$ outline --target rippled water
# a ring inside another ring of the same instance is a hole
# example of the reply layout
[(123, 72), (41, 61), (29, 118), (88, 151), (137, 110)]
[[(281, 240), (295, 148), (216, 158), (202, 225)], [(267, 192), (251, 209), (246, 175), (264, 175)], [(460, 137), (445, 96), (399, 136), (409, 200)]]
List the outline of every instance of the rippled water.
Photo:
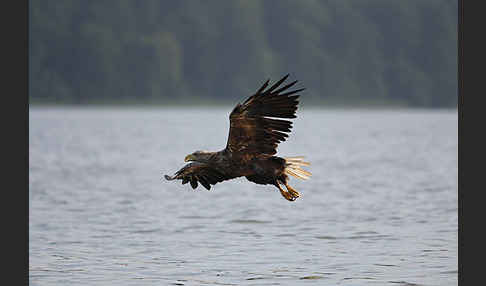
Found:
[(279, 148), (279, 156), (304, 155), (312, 164), (309, 169), (314, 175), (309, 181), (291, 180), (291, 184), (302, 194), (295, 202), (287, 202), (274, 187), (253, 184), (242, 178), (218, 184), (208, 191), (200, 187), (195, 192), (188, 185), (162, 180), (162, 174), (171, 174), (184, 165), (183, 157), (197, 149), (219, 150), (225, 147), (229, 124), (228, 115), (231, 108), (210, 109), (198, 108), (162, 109), (29, 108), (29, 277), (31, 285), (298, 285), (303, 284), (334, 285), (458, 285), (458, 224), (457, 111), (399, 110), (299, 110), (291, 136)]

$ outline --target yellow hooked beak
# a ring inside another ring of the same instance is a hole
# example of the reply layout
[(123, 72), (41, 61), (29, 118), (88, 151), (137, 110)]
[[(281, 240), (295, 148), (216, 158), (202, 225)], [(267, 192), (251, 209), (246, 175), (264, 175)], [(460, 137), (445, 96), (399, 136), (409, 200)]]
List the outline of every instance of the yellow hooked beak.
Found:
[(186, 162), (191, 161), (195, 159), (193, 155), (191, 154), (190, 154), (186, 156), (184, 160)]

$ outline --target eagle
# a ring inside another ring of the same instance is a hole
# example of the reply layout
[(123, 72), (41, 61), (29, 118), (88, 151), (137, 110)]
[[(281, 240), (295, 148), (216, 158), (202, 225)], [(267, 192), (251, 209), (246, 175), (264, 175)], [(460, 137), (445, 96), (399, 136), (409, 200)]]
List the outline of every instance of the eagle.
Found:
[(296, 118), (295, 113), (297, 109), (299, 95), (297, 93), (303, 91), (305, 88), (288, 91), (299, 81), (295, 80), (283, 86), (280, 85), (288, 78), (288, 74), (268, 88), (269, 79), (252, 95), (243, 102), (236, 105), (229, 116), (230, 123), (229, 134), (225, 149), (216, 152), (196, 151), (186, 156), (184, 161), (189, 163), (176, 172), (173, 176), (165, 175), (166, 180), (182, 180), (182, 184), (190, 183), (193, 189), (197, 189), (198, 182), (208, 190), (217, 183), (243, 176), (249, 181), (257, 184), (268, 185), (274, 185), (285, 199), (289, 201), (294, 201), (301, 195), (289, 185), (289, 175), (303, 180), (310, 179), (311, 173), (303, 169), (302, 166), (309, 166), (310, 162), (305, 162), (303, 156), (287, 157), (281, 157), (275, 156), (278, 144), (286, 140), (292, 128), (292, 122), (284, 119)]

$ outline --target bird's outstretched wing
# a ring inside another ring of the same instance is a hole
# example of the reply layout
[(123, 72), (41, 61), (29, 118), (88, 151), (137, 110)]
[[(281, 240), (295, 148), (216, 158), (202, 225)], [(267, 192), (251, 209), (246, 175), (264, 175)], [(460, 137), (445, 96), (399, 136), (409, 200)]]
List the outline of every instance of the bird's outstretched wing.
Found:
[(183, 185), (189, 182), (194, 190), (198, 186), (198, 182), (202, 184), (207, 190), (210, 190), (211, 186), (219, 182), (230, 179), (221, 172), (207, 164), (195, 162), (193, 162), (186, 165), (178, 171), (172, 176), (164, 175), (167, 180), (181, 179)]
[(296, 118), (295, 112), (297, 109), (299, 95), (293, 95), (305, 89), (304, 88), (291, 91), (285, 91), (298, 82), (294, 81), (284, 86), (279, 88), (289, 75), (287, 75), (274, 84), (269, 88), (265, 90), (269, 83), (268, 79), (263, 85), (255, 94), (251, 96), (242, 104), (237, 104), (229, 116), (230, 120), (230, 127), (226, 150), (236, 155), (250, 159), (256, 155), (262, 154), (271, 155), (275, 155), (278, 143), (285, 141), (292, 127), (292, 122), (287, 120), (277, 119), (280, 118)]

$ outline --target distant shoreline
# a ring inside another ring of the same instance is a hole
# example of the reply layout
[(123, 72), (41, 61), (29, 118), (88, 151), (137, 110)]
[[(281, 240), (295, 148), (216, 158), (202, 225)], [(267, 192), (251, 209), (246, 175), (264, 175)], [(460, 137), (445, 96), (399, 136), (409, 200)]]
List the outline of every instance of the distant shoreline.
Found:
[[(193, 105), (185, 104), (105, 104), (36, 104), (31, 104), (27, 105), (29, 109), (78, 109), (153, 109), (226, 109), (230, 112), (236, 104), (231, 105), (227, 104), (210, 105), (204, 104), (191, 104)], [(418, 111), (422, 110), (435, 111), (458, 112), (458, 107), (432, 107), (410, 106), (388, 105), (318, 105), (308, 104), (299, 107), (299, 111), (308, 110), (352, 110), (356, 109), (363, 110), (401, 110)]]
[[(31, 107), (113, 107), (187, 107), (225, 107), (230, 108), (234, 107), (237, 103), (241, 103), (245, 99), (238, 101), (225, 101), (210, 99), (206, 100), (198, 98), (192, 100), (170, 101), (153, 100), (141, 101), (130, 100), (112, 101), (92, 101), (79, 103), (67, 101), (39, 100), (29, 99), (28, 106)], [(413, 105), (404, 102), (372, 100), (365, 101), (323, 100), (317, 100), (301, 98), (299, 109), (320, 109), (324, 108), (341, 109), (366, 108), (373, 109), (424, 109), (457, 110), (457, 106), (435, 106)]]

